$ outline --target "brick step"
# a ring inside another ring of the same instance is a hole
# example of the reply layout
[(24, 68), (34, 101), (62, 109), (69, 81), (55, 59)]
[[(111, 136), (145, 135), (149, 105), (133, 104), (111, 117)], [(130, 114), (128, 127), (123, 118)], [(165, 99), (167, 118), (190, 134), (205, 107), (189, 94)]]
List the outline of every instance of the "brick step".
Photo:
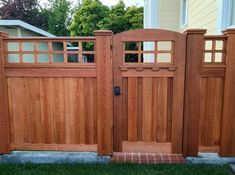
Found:
[(185, 162), (185, 160), (182, 154), (164, 154), (146, 153), (138, 153), (116, 152), (113, 154), (112, 161), (112, 162), (119, 163), (128, 163), (147, 164), (184, 164)]

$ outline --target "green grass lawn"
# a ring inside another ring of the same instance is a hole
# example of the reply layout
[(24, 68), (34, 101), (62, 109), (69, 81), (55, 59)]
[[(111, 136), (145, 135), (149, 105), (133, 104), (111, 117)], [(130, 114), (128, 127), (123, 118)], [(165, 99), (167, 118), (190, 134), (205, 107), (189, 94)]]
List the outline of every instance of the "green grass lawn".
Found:
[(0, 164), (0, 174), (3, 175), (62, 175), (76, 175), (74, 174), (81, 175), (96, 175), (94, 174), (101, 175), (119, 174), (132, 175), (141, 175), (139, 174), (148, 175), (155, 175), (153, 174), (162, 175), (232, 175), (229, 166), (219, 166), (197, 165), (165, 165), (167, 164), (161, 165), (152, 165), (120, 164), (96, 165), (88, 165), (76, 164), (68, 165), (70, 164), (52, 165), (39, 165), (27, 164), (23, 165), (7, 164)]

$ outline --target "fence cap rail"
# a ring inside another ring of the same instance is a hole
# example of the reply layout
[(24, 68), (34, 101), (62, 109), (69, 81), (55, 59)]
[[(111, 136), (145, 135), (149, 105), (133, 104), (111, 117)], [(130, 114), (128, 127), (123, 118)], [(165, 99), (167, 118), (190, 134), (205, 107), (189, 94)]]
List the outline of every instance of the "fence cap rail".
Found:
[(4, 32), (0, 31), (0, 36), (7, 37), (10, 35), (6, 32)]
[(223, 34), (235, 34), (235, 28), (231, 28), (229, 29), (228, 29), (224, 31), (223, 30)]
[(185, 34), (206, 34), (207, 30), (208, 29), (189, 29), (183, 32)]
[(206, 35), (204, 38), (208, 40), (213, 39), (218, 40), (222, 40), (220, 39), (224, 40), (222, 39), (227, 39), (227, 36), (225, 35)]
[(85, 40), (89, 41), (87, 40), (93, 41), (97, 38), (91, 36), (89, 37), (22, 37), (16, 38), (18, 37), (12, 37), (6, 38), (3, 40), (8, 41), (14, 41), (29, 40), (34, 40), (32, 41), (39, 40), (44, 40), (49, 41), (47, 40), (58, 41), (64, 40), (71, 41), (81, 40)]

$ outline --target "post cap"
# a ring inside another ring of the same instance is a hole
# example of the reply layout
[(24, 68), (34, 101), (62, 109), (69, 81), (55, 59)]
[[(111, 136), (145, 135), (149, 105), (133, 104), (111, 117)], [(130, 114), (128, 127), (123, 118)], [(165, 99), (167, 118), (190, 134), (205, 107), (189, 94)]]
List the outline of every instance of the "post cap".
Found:
[(109, 36), (113, 35), (113, 32), (110, 30), (95, 30), (94, 33), (95, 36)]
[(206, 34), (207, 30), (205, 29), (189, 29), (183, 32), (185, 34)]
[(231, 28), (229, 29), (228, 29), (224, 31), (223, 30), (223, 34), (235, 34), (235, 28)]
[(8, 33), (0, 31), (0, 36), (4, 37), (8, 37), (10, 35)]

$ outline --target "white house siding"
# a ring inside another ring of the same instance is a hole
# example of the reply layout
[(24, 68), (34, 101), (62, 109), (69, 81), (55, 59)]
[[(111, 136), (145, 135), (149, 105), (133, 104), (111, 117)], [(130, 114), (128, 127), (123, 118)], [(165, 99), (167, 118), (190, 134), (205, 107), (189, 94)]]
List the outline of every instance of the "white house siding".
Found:
[(188, 28), (198, 28), (207, 29), (207, 34), (217, 34), (218, 17), (219, 5), (219, 0), (188, 0), (188, 23), (187, 27), (183, 29), (181, 27), (180, 31), (184, 30)]
[(179, 30), (180, 16), (180, 0), (159, 0), (159, 28), (166, 29), (170, 30), (177, 31)]

